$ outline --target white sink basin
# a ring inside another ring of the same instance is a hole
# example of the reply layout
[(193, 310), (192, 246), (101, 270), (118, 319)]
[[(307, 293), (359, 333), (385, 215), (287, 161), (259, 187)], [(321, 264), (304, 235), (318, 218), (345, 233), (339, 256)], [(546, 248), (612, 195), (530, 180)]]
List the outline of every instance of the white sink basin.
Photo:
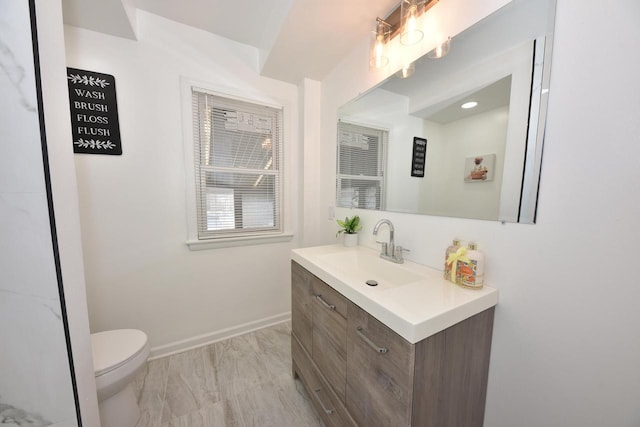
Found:
[[(349, 248), (339, 245), (330, 245), (292, 250), (292, 259), (382, 322), (411, 343), (415, 343), (485, 310), (497, 304), (498, 296), (497, 290), (488, 286), (478, 290), (466, 289), (451, 283), (444, 279), (441, 271), (409, 261), (402, 264), (396, 264), (380, 258), (378, 252), (368, 248), (360, 246)], [(366, 285), (368, 280), (377, 280), (378, 286)]]
[(381, 258), (375, 253), (369, 250), (365, 251), (357, 250), (353, 251), (332, 253), (319, 256), (323, 261), (345, 274), (359, 275), (364, 283), (369, 280), (375, 280), (381, 290), (404, 285), (422, 280), (423, 276), (415, 272), (413, 272), (403, 267), (404, 264), (396, 264)]

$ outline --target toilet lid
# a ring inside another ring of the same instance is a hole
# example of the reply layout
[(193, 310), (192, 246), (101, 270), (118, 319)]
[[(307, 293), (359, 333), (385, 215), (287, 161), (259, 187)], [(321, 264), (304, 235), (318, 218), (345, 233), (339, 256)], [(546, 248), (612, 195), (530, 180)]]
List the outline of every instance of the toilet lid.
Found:
[(93, 357), (94, 371), (96, 377), (117, 368), (125, 363), (144, 349), (147, 343), (147, 336), (143, 331), (132, 329), (122, 329), (120, 330), (113, 330), (96, 333), (91, 335)]

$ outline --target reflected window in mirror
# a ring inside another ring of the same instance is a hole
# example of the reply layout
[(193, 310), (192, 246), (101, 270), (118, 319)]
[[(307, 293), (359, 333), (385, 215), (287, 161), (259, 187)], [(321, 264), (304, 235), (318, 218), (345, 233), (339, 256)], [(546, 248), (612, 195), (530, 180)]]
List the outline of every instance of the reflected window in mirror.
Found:
[(386, 146), (388, 142), (389, 134), (387, 130), (349, 123), (341, 121), (338, 126), (337, 175), (336, 183), (337, 187), (337, 207), (358, 208), (377, 210), (383, 210), (385, 205), (385, 184)]

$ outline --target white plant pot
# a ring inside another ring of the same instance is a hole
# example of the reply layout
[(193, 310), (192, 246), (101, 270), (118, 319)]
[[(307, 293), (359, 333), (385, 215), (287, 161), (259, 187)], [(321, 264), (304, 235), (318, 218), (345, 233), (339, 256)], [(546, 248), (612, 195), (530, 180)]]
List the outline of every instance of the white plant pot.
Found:
[(343, 233), (343, 245), (346, 247), (354, 247), (358, 245), (358, 233), (352, 234)]

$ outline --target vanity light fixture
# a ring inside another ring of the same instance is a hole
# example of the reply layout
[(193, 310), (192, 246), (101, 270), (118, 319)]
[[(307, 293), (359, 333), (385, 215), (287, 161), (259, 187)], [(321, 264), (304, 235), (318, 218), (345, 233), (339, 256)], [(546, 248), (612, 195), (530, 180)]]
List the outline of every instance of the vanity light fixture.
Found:
[[(376, 18), (376, 26), (373, 32), (370, 47), (370, 68), (382, 68), (390, 63), (390, 56), (401, 56), (404, 52), (396, 52), (396, 50), (411, 52), (411, 49), (404, 49), (399, 45), (407, 46), (416, 45), (423, 40), (425, 35), (422, 26), (422, 15), (440, 0), (401, 0), (399, 5), (384, 19)], [(449, 51), (451, 38), (449, 37), (426, 55), (430, 58), (440, 58), (446, 55)], [(398, 77), (405, 78), (413, 74), (416, 65), (411, 64), (403, 67), (398, 73)], [(394, 46), (394, 52), (389, 52), (391, 39), (398, 37), (399, 44)]]
[(413, 45), (421, 41), (425, 35), (420, 27), (418, 19), (423, 12), (425, 1), (423, 0), (402, 0), (401, 5), (401, 28), (400, 43), (408, 46)]
[(391, 25), (380, 18), (377, 18), (376, 29), (372, 34), (370, 58), (370, 68), (383, 68), (389, 63), (388, 50), (391, 32)]
[(478, 102), (474, 101), (468, 101), (470, 102), (466, 102), (461, 105), (461, 108), (466, 109), (470, 109), (476, 107), (478, 104)]

